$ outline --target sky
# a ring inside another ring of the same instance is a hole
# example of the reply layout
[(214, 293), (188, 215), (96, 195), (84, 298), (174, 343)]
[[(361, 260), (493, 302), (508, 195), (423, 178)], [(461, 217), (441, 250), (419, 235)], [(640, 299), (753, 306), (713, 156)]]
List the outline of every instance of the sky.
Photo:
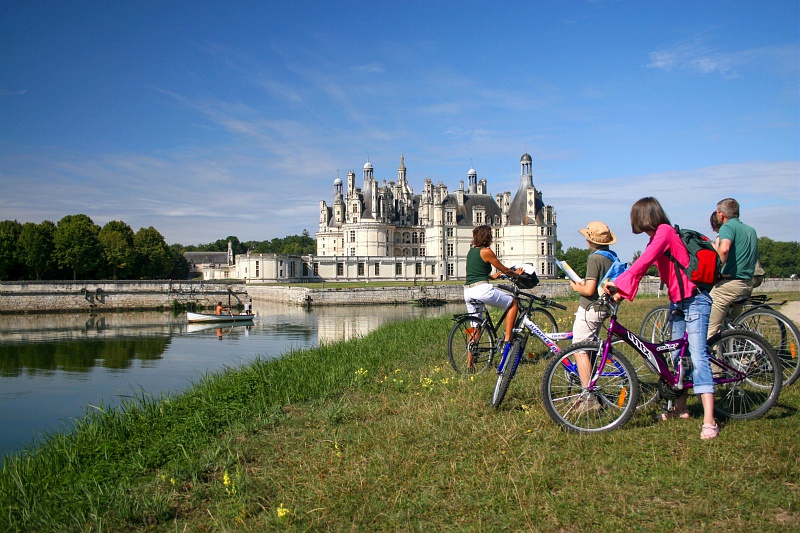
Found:
[(557, 213), (558, 237), (564, 248), (586, 246), (578, 230), (594, 219), (606, 222), (619, 239), (614, 248), (624, 260), (647, 245), (647, 236), (631, 234), (629, 208), (640, 197), (656, 196), (674, 224), (710, 233), (708, 219), (718, 200), (732, 196), (741, 203), (741, 220), (775, 241), (800, 241), (799, 34), (800, 1), (683, 0), (375, 1), (44, 1), (6, 0), (0, 28), (0, 220), (57, 221), (69, 214), (86, 214), (98, 225), (121, 219), (134, 229), (154, 226), (169, 244), (204, 244), (235, 235), (240, 241), (263, 241), (318, 230), (320, 201), (333, 202), (333, 181), (354, 170), (360, 188), (364, 163), (370, 160), (377, 180), (395, 181), (402, 153), (413, 192), (420, 193), (426, 177), (455, 191), (473, 167), (492, 195), (519, 188), (521, 155), (532, 155), (534, 184)]

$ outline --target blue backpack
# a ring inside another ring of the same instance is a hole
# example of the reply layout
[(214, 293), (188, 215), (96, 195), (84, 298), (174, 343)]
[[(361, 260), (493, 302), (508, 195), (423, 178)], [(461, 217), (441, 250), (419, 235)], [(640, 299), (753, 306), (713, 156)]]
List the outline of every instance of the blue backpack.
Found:
[(620, 261), (616, 253), (610, 250), (598, 250), (592, 253), (599, 254), (611, 260), (612, 264), (606, 272), (602, 279), (598, 281), (598, 292), (602, 295), (604, 284), (604, 282), (613, 281), (628, 268), (629, 264)]

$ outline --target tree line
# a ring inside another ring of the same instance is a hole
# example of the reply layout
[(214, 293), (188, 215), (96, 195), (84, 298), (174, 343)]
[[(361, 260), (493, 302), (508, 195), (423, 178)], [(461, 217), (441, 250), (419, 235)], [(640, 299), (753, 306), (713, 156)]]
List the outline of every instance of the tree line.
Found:
[[(800, 274), (800, 242), (787, 242), (775, 241), (766, 237), (760, 237), (758, 241), (760, 262), (767, 278), (787, 278), (793, 275)], [(562, 261), (566, 260), (579, 276), (585, 277), (587, 260), (591, 252), (588, 248), (569, 247), (565, 252), (561, 252), (561, 242), (558, 240), (557, 251), (557, 258)], [(657, 269), (653, 266), (648, 270), (647, 275), (657, 276)], [(629, 262), (633, 262), (640, 256), (641, 252), (637, 250)]]
[(225, 239), (220, 239), (207, 244), (185, 246), (184, 251), (226, 251), (230, 241), (233, 254), (256, 253), (268, 253), (292, 255), (312, 255), (316, 253), (316, 241), (310, 236), (308, 231), (304, 230), (302, 235), (289, 236), (284, 238), (275, 238), (271, 240), (241, 242), (236, 236), (230, 236)]
[(36, 223), (5, 220), (0, 222), (0, 280), (109, 279), (185, 279), (189, 273), (189, 264), (185, 259), (180, 245), (168, 246), (162, 236), (154, 227), (142, 228), (135, 232), (124, 221), (111, 221), (101, 227), (94, 223), (86, 214), (66, 215), (56, 223), (49, 221)]
[(15, 220), (0, 221), (0, 280), (7, 281), (31, 280), (164, 279), (187, 279), (191, 267), (183, 255), (187, 251), (226, 251), (230, 240), (234, 255), (248, 252), (305, 255), (316, 253), (316, 242), (305, 229), (302, 235), (262, 241), (240, 242), (235, 235), (206, 244), (184, 246), (180, 244), (168, 245), (162, 235), (153, 226), (135, 231), (124, 221), (111, 221), (100, 227), (84, 214), (64, 216), (57, 224), (51, 221), (19, 223)]

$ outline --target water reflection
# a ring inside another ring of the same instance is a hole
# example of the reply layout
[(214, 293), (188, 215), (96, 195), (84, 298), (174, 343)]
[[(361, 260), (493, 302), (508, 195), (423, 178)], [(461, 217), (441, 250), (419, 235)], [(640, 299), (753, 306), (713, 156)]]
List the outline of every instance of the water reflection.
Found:
[(462, 304), (423, 309), (407, 305), (314, 308), (310, 311), (301, 307), (254, 301), (255, 318), (252, 324), (200, 326), (186, 323), (185, 315), (166, 312), (127, 312), (89, 316), (84, 314), (0, 315), (0, 428), (0, 454), (21, 449), (41, 433), (66, 428), (75, 417), (81, 417), (88, 405), (115, 406), (123, 397), (138, 396), (143, 391), (154, 396), (181, 390), (207, 372), (239, 365), (257, 357), (268, 358), (277, 357), (292, 349), (301, 349), (363, 335), (388, 322), (420, 316), (433, 316), (460, 311)]

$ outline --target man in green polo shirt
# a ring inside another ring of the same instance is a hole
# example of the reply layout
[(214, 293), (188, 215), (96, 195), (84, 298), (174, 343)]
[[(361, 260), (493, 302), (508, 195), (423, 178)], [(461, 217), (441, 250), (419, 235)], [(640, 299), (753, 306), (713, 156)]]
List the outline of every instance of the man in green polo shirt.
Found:
[[(758, 257), (758, 238), (755, 230), (739, 220), (739, 204), (734, 198), (726, 198), (717, 204), (717, 218), (720, 223), (718, 253), (722, 262), (721, 278), (710, 292), (713, 303), (709, 319), (708, 336), (712, 336), (720, 331), (726, 314), (733, 301), (740, 296), (750, 296), (753, 289), (753, 277)], [(741, 314), (741, 304), (733, 309), (732, 317)]]

